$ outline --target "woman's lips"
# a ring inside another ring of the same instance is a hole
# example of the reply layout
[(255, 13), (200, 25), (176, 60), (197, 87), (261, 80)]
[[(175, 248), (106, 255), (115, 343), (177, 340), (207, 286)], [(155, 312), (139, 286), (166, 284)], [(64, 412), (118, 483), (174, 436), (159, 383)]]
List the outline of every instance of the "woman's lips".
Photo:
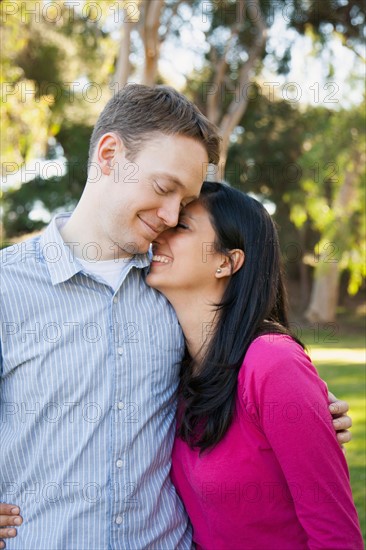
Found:
[(165, 264), (165, 265), (168, 264), (172, 262), (172, 258), (163, 254), (154, 254), (152, 257), (152, 262), (156, 263)]

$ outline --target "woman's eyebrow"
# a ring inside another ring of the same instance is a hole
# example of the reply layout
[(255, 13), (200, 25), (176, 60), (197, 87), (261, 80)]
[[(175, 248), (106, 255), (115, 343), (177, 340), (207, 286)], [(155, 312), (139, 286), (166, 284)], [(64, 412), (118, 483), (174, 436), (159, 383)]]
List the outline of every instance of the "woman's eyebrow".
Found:
[(180, 216), (183, 216), (188, 218), (194, 221), (198, 220), (197, 219), (197, 216), (194, 216), (188, 213), (183, 210), (182, 210), (180, 214)]

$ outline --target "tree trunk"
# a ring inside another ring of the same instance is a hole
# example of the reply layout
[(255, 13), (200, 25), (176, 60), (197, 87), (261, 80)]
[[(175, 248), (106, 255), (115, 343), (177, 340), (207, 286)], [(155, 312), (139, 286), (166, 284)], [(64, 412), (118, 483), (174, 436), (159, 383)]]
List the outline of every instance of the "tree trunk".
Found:
[[(340, 274), (339, 263), (342, 257), (343, 250), (338, 250), (338, 243), (334, 243), (330, 242), (323, 247), (329, 251), (325, 254), (320, 254), (319, 261), (315, 269), (313, 286), (309, 306), (304, 316), (311, 322), (334, 322), (336, 315), (336, 309), (338, 304), (339, 292), (339, 282)], [(357, 190), (356, 188), (359, 168), (362, 164), (361, 156), (357, 151), (353, 159), (352, 168), (345, 172), (344, 181), (340, 188), (338, 195), (333, 207), (338, 214), (334, 222), (341, 231), (346, 231), (347, 219), (351, 215), (353, 202), (357, 199)], [(336, 258), (334, 252), (338, 253)]]
[(310, 289), (308, 273), (309, 268), (303, 260), (303, 253), (306, 248), (306, 224), (304, 224), (299, 231), (300, 243), (300, 248), (302, 252), (302, 257), (299, 263), (300, 279), (300, 292), (301, 298), (300, 303), (301, 311), (303, 311), (309, 302)]
[[(211, 98), (210, 110), (213, 115), (213, 122), (218, 124), (222, 139), (221, 152), (219, 167), (220, 174), (224, 174), (225, 167), (232, 133), (242, 118), (247, 107), (249, 99), (248, 94), (243, 91), (248, 89), (254, 69), (261, 55), (266, 42), (267, 35), (267, 31), (264, 19), (261, 12), (258, 0), (253, 0), (246, 5), (247, 18), (251, 19), (256, 29), (256, 33), (251, 46), (248, 52), (248, 60), (239, 68), (238, 91), (235, 98), (231, 102), (225, 114), (221, 113), (221, 122), (218, 122), (218, 110), (222, 91), (226, 84), (226, 63), (225, 70), (223, 64), (225, 60), (222, 60), (218, 63), (214, 82), (216, 91), (216, 98)], [(246, 2), (242, 0), (238, 3), (240, 17), (238, 18), (237, 25), (233, 29), (231, 40), (234, 40), (244, 24), (244, 9)]]
[(158, 74), (158, 63), (160, 51), (160, 44), (159, 29), (161, 12), (164, 5), (164, 0), (145, 0), (144, 6), (145, 8), (145, 12), (143, 34), (143, 39), (145, 55), (145, 61), (143, 79), (143, 84), (150, 86), (152, 86), (156, 83)]
[(130, 65), (129, 58), (130, 52), (131, 32), (133, 24), (129, 21), (125, 20), (122, 24), (121, 31), (121, 39), (119, 52), (117, 60), (116, 69), (112, 79), (112, 87), (115, 88), (114, 92), (117, 92), (123, 88), (127, 83), (130, 72)]
[(336, 316), (336, 309), (338, 304), (339, 288), (339, 263), (322, 263), (328, 259), (324, 255), (315, 269), (314, 281), (310, 303), (305, 315), (306, 319), (312, 323), (318, 322), (322, 323), (334, 321)]

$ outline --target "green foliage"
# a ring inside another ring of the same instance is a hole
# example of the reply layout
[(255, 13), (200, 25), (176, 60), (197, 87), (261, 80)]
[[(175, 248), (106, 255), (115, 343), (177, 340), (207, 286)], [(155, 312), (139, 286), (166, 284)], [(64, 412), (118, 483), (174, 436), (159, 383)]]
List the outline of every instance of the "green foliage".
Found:
[[(49, 138), (55, 137), (63, 146), (70, 170), (67, 176), (45, 181), (40, 178), (4, 193), (4, 224), (8, 238), (42, 226), (43, 222), (32, 221), (28, 215), (37, 204), (51, 211), (72, 207), (78, 200), (85, 182), (88, 142), (92, 127), (100, 111), (111, 94), (107, 84), (114, 68), (118, 44), (111, 32), (120, 28), (127, 15), (116, 11), (115, 0), (87, 0), (79, 10), (75, 10), (64, 0), (56, 0), (47, 10), (48, 19), (42, 17), (35, 22), (31, 15), (33, 8), (41, 3), (37, 0), (19, 3), (20, 9), (13, 15), (7, 16), (3, 25), (2, 83), (9, 85), (7, 101), (3, 103), (1, 156), (4, 161), (20, 164), (32, 158), (50, 156)], [(336, 239), (342, 251), (341, 258), (342, 266), (352, 272), (348, 291), (354, 292), (359, 288), (363, 275), (360, 252), (363, 217), (360, 207), (362, 200), (360, 187), (344, 222), (334, 205), (341, 181), (333, 182), (331, 162), (336, 163), (339, 173), (351, 173), (357, 161), (354, 153), (349, 157), (350, 144), (361, 139), (361, 128), (357, 120), (349, 125), (358, 135), (347, 133), (347, 122), (337, 129), (335, 118), (324, 110), (312, 109), (302, 112), (289, 102), (271, 100), (261, 96), (259, 87), (253, 85), (248, 92), (250, 96), (249, 107), (233, 139), (225, 177), (234, 185), (248, 191), (252, 191), (277, 205), (275, 217), (279, 224), (282, 245), (296, 241), (310, 251), (317, 241), (321, 246), (325, 239)], [(240, 66), (247, 57), (257, 32), (254, 18), (249, 16), (248, 4), (227, 0), (207, 2), (200, 0), (167, 0), (158, 33), (162, 39), (174, 36), (180, 41), (182, 25), (194, 25), (194, 18), (207, 16), (205, 61), (200, 72), (192, 73), (186, 93), (205, 111), (208, 95), (203, 93), (203, 83), (210, 84), (214, 66), (226, 50), (228, 33), (232, 36), (227, 54), (229, 70), (219, 104), (227, 108), (235, 94), (244, 92), (238, 88)], [(275, 3), (259, 0), (266, 25), (270, 27), (278, 14), (286, 19), (290, 28), (313, 36), (315, 47), (320, 49), (335, 32), (341, 33), (350, 48), (358, 45), (362, 31), (362, 15), (359, 1), (331, 0), (323, 2), (288, 2), (284, 0)], [(73, 89), (71, 84), (96, 82), (103, 96), (98, 102), (89, 101), (77, 86)], [(277, 72), (286, 72), (291, 65), (291, 38), (277, 62)], [(135, 63), (141, 53), (141, 36), (137, 40), (135, 32), (130, 63)], [(134, 2), (119, 2), (119, 7), (139, 8), (140, 0)], [(5, 11), (12, 1), (3, 0), (0, 8)], [(331, 140), (334, 132), (348, 139)], [(274, 57), (274, 52), (263, 50), (263, 56)], [(53, 11), (59, 15), (53, 22)], [(344, 230), (335, 231), (336, 224)], [(259, 62), (256, 71), (262, 70)]]
[[(270, 101), (261, 95), (250, 102), (234, 142), (229, 152), (225, 178), (233, 185), (247, 191), (251, 191), (276, 204), (277, 208), (275, 218), (280, 224), (280, 233), (282, 244), (293, 241), (306, 246), (301, 250), (304, 256), (315, 246), (316, 258), (324, 251), (334, 252), (332, 258), (339, 261), (340, 268), (349, 270), (350, 276), (348, 290), (352, 295), (358, 291), (366, 274), (365, 235), (364, 139), (365, 115), (362, 106), (348, 110), (331, 111), (317, 107), (310, 107), (301, 112), (286, 101)], [(327, 267), (321, 261), (319, 267)], [(334, 247), (333, 251), (329, 249), (330, 243)]]
[(363, 43), (365, 36), (365, 19), (364, 2), (361, 0), (321, 0), (323, 1), (313, 0), (306, 2), (300, 0), (296, 0), (292, 3), (293, 9), (289, 24), (299, 32), (303, 34), (307, 32), (312, 34), (323, 43), (336, 33), (338, 37), (342, 38), (344, 44), (351, 48), (359, 44)]
[[(1, 121), (1, 157), (4, 164), (3, 170), (15, 171), (16, 166), (20, 166), (27, 159), (43, 154), (46, 148), (47, 138), (47, 129), (50, 118), (50, 102), (43, 98), (37, 97), (36, 86), (32, 80), (28, 79), (23, 69), (17, 62), (17, 56), (26, 49), (29, 37), (29, 22), (26, 12), (23, 17), (20, 10), (12, 16), (7, 16), (2, 26), (1, 31), (2, 54), (1, 59), (0, 83), (3, 91)], [(14, 6), (14, 2), (4, 0), (0, 6), (4, 14)], [(38, 3), (31, 1), (27, 4), (30, 9)], [(14, 163), (12, 167), (7, 167), (7, 163)]]
[(250, 102), (239, 128), (237, 136), (229, 151), (226, 173), (226, 177), (231, 184), (256, 193), (278, 204), (282, 201), (283, 195), (298, 187), (300, 176), (299, 169), (296, 163), (301, 153), (305, 130), (303, 114), (286, 101), (272, 101), (258, 92), (258, 94), (253, 93), (253, 98)]
[[(353, 438), (351, 442), (346, 445), (346, 457), (350, 473), (352, 492), (354, 500), (358, 513), (364, 542), (366, 542), (366, 522), (365, 509), (366, 501), (365, 488), (366, 484), (365, 463), (366, 458), (365, 453), (365, 446), (366, 434), (365, 429), (366, 421), (365, 412), (366, 408), (365, 391), (365, 374), (362, 364), (363, 362), (362, 355), (360, 364), (354, 365), (350, 365), (345, 354), (342, 359), (335, 361), (333, 357), (315, 362), (320, 375), (327, 383), (330, 390), (340, 399), (346, 400), (350, 406), (350, 412), (353, 422), (353, 426), (351, 430)], [(347, 349), (353, 349), (353, 346), (348, 344)]]
[(299, 161), (303, 174), (309, 174), (311, 170), (315, 171), (312, 177), (306, 176), (302, 178), (297, 193), (292, 198), (292, 212), (305, 203), (310, 224), (322, 235), (317, 245), (317, 250), (324, 251), (330, 242), (334, 247), (334, 261), (340, 262), (340, 268), (349, 270), (351, 275), (348, 290), (352, 294), (357, 292), (366, 274), (365, 237), (365, 208), (364, 169), (365, 163), (364, 142), (365, 114), (361, 106), (348, 111), (327, 111), (317, 108), (312, 119), (312, 136), (308, 137), (304, 143), (304, 150)]
[(93, 127), (69, 122), (62, 127), (58, 135), (59, 141), (63, 147), (68, 163), (68, 170), (66, 175), (62, 177), (55, 177), (47, 180), (39, 177), (22, 186), (16, 190), (10, 190), (4, 193), (4, 228), (7, 235), (11, 236), (42, 229), (44, 221), (31, 219), (30, 214), (35, 207), (41, 207), (50, 212), (72, 210), (76, 205), (80, 197), (87, 178), (87, 167), (89, 140)]
[[(3, 136), (1, 154), (4, 163), (3, 176), (11, 174), (21, 167), (26, 161), (36, 158), (51, 158), (50, 138), (56, 137), (66, 153), (69, 169), (67, 177), (44, 180), (40, 177), (21, 186), (4, 191), (3, 225), (8, 238), (42, 227), (44, 222), (30, 219), (29, 215), (35, 206), (42, 207), (51, 212), (64, 208), (68, 209), (76, 204), (86, 180), (86, 168), (88, 144), (93, 125), (104, 103), (109, 99), (111, 92), (108, 88), (108, 78), (113, 70), (114, 48), (112, 39), (103, 29), (105, 18), (99, 18), (86, 8), (81, 12), (74, 11), (64, 0), (59, 0), (43, 12), (39, 12), (40, 2), (22, 2), (14, 15), (7, 15), (4, 19), (3, 30), (2, 85), (7, 94), (3, 106), (1, 131)], [(7, 9), (6, 0), (1, 6), (5, 13), (11, 13)], [(101, 13), (105, 12), (106, 2), (101, 2)], [(88, 96), (88, 86), (94, 86), (93, 93)], [(95, 91), (99, 95), (98, 102), (94, 100)], [(35, 8), (37, 16), (30, 15)]]
[[(265, 201), (272, 201), (276, 206), (276, 211), (274, 217), (279, 226), (280, 241), (283, 251), (289, 243), (297, 243), (301, 242), (299, 219), (304, 220), (305, 213), (304, 208), (301, 204), (294, 212), (295, 219), (291, 215), (291, 209), (292, 197), (297, 194), (302, 173), (297, 161), (301, 155), (304, 137), (307, 133), (307, 114), (301, 112), (286, 101), (272, 101), (258, 93), (253, 95), (254, 99), (250, 101), (248, 108), (243, 118), (235, 141), (230, 148), (226, 168), (225, 177), (230, 184), (246, 192), (252, 192), (259, 196)], [(293, 262), (287, 266), (291, 271), (290, 276), (298, 276), (300, 255), (297, 262)]]

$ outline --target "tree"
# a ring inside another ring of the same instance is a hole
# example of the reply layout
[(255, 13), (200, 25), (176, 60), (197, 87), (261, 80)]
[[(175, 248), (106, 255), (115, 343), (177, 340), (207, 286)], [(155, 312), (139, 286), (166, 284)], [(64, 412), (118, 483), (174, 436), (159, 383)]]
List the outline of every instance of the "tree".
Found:
[[(334, 321), (338, 297), (339, 276), (346, 269), (349, 273), (348, 293), (355, 294), (360, 287), (365, 273), (365, 213), (363, 208), (365, 191), (362, 184), (365, 160), (364, 148), (364, 113), (361, 106), (348, 110), (333, 111), (317, 107), (309, 107), (301, 112), (286, 101), (270, 101), (264, 97), (256, 97), (251, 103), (237, 130), (236, 138), (229, 151), (226, 175), (231, 184), (248, 192), (253, 192), (265, 201), (270, 201), (276, 205), (274, 217), (279, 225), (280, 240), (289, 275), (293, 278), (300, 277), (303, 308), (309, 305), (307, 315), (310, 321)], [(310, 268), (315, 274), (310, 304), (309, 280)]]
[(100, 106), (98, 98), (104, 96), (105, 103), (109, 98), (108, 76), (113, 69), (112, 39), (103, 29), (103, 19), (86, 6), (82, 12), (76, 12), (63, 0), (47, 7), (47, 11), (39, 12), (43, 5), (37, 1), (23, 2), (14, 8), (14, 2), (2, 2), (1, 7), (3, 16), (2, 41), (4, 48), (2, 60), (2, 86), (7, 95), (3, 98), (2, 135), (3, 183), (16, 170), (27, 165), (27, 161), (37, 158), (53, 158), (54, 138), (58, 139), (68, 158), (68, 174), (63, 177), (47, 179), (41, 175), (23, 185), (21, 181), (14, 187), (6, 185), (3, 190), (4, 207), (2, 220), (8, 238), (43, 227), (45, 222), (29, 216), (35, 205), (52, 213), (59, 208), (72, 208), (79, 198), (85, 183), (88, 142), (94, 122), (99, 114)]
[(320, 234), (320, 239), (316, 245), (314, 254), (315, 272), (312, 293), (309, 306), (305, 315), (310, 322), (331, 322), (335, 319), (339, 293), (339, 281), (341, 270), (348, 269), (350, 273), (348, 290), (352, 295), (357, 292), (366, 274), (365, 212), (364, 207), (365, 191), (363, 182), (366, 156), (364, 146), (365, 113), (362, 107), (350, 111), (320, 112), (314, 124), (314, 134), (305, 144), (306, 149), (299, 162), (304, 169), (311, 167), (314, 171), (314, 178), (302, 178), (301, 184), (305, 199), (304, 210), (301, 215), (301, 204), (293, 204), (293, 211), (297, 210), (297, 216), (302, 215), (304, 220), (309, 218), (313, 226)]
[[(30, 17), (27, 11), (23, 17), (19, 10), (12, 17), (4, 15), (14, 6), (14, 2), (4, 0), (1, 5), (3, 20), (1, 31), (2, 54), (1, 59), (1, 77), (2, 99), (1, 128), (2, 139), (1, 143), (2, 175), (5, 179), (28, 159), (45, 151), (47, 140), (47, 127), (49, 123), (52, 99), (38, 96), (34, 82), (17, 62), (17, 58), (26, 46), (30, 36)], [(37, 2), (29, 1), (29, 8), (34, 8)]]
[[(277, 59), (275, 52), (266, 51), (267, 30), (278, 16), (286, 17), (289, 26), (302, 33), (311, 33), (318, 42), (325, 42), (333, 33), (342, 33), (349, 45), (356, 49), (361, 37), (362, 21), (361, 1), (352, 1), (348, 21), (344, 7), (348, 0), (333, 0), (332, 10), (316, 12), (317, 2), (288, 2), (281, 0), (272, 3), (265, 0), (165, 0), (136, 0), (132, 1), (96, 0), (85, 0), (79, 11), (63, 0), (57, 0), (50, 9), (60, 8), (62, 16), (52, 21), (44, 18), (35, 25), (22, 19), (19, 23), (19, 32), (26, 39), (19, 55), (13, 55), (12, 62), (34, 85), (36, 98), (48, 102), (45, 111), (48, 118), (38, 126), (36, 134), (57, 137), (63, 147), (72, 157), (72, 165), (78, 164), (75, 155), (79, 155), (80, 166), (84, 166), (86, 145), (72, 139), (77, 134), (86, 140), (100, 109), (111, 94), (109, 84), (114, 82), (121, 86), (130, 78), (135, 79), (142, 60), (141, 82), (161, 82), (158, 63), (164, 44), (181, 40), (181, 29), (200, 19), (206, 40), (206, 53), (200, 72), (192, 72), (188, 77), (186, 92), (221, 129), (224, 137), (223, 164), (226, 159), (229, 144), (234, 150), (244, 129), (248, 133), (243, 120), (248, 114), (248, 105), (258, 106), (254, 99), (263, 59), (268, 56), (277, 64), (277, 72), (286, 72), (291, 62), (291, 39), (285, 53)], [(64, 204), (71, 205), (69, 193), (65, 195), (63, 182), (53, 183), (52, 190), (46, 191), (51, 182), (44, 182), (36, 189), (46, 208), (60, 207)], [(85, 101), (85, 95), (71, 90), (63, 84), (72, 81), (78, 82), (81, 77), (87, 83), (97, 83), (103, 92), (103, 99), (96, 103)], [(78, 168), (67, 179), (75, 202), (84, 184), (82, 168)], [(13, 219), (11, 227), (19, 232), (22, 225), (17, 209), (24, 203), (13, 194), (11, 198)], [(295, 116), (295, 110), (283, 107), (284, 122), (278, 112), (275, 131), (285, 138), (285, 132), (279, 129)], [(284, 156), (287, 163), (298, 156), (297, 149), (301, 140), (299, 136), (285, 147), (289, 154)], [(261, 148), (277, 156), (281, 153), (268, 142), (269, 135), (262, 132)], [(289, 210), (288, 204), (281, 201), (277, 203), (278, 217), (284, 219)], [(14, 143), (22, 137), (21, 124), (11, 125), (15, 132)], [(121, 29), (120, 43), (115, 42), (114, 34), (117, 28)], [(275, 179), (282, 190), (285, 178)], [(52, 82), (56, 84), (56, 90), (52, 91)], [(297, 133), (294, 124), (290, 132)], [(10, 25), (12, 20), (8, 17), (6, 25)], [(72, 151), (69, 146), (71, 142), (75, 145)], [(47, 144), (43, 149), (49, 155)], [(33, 224), (28, 220), (27, 230)]]
[[(218, 125), (223, 139), (220, 172), (222, 177), (232, 134), (244, 115), (249, 103), (251, 86), (260, 70), (262, 61), (267, 55), (276, 58), (275, 52), (266, 52), (266, 43), (269, 29), (277, 17), (285, 17), (289, 27), (302, 34), (309, 34), (324, 47), (330, 37), (336, 35), (342, 38), (343, 43), (357, 52), (357, 46), (362, 42), (364, 17), (361, 0), (328, 0), (321, 2), (315, 0), (305, 3), (299, 0), (289, 3), (283, 0), (271, 3), (266, 0), (185, 0), (146, 0), (122, 3), (120, 8), (126, 12), (121, 27), (121, 39), (114, 81), (121, 87), (125, 85), (131, 75), (130, 55), (134, 47), (132, 38), (133, 30), (143, 58), (143, 68), (141, 82), (150, 85), (159, 81), (158, 62), (162, 42), (174, 34), (179, 34), (176, 24), (177, 19), (187, 24), (187, 19), (183, 15), (183, 8), (190, 11), (192, 18), (200, 16), (206, 27), (205, 33), (208, 50), (200, 88), (189, 80), (187, 88), (188, 95), (192, 86), (197, 90), (194, 99), (212, 122)], [(279, 73), (289, 71), (292, 41), (288, 40), (287, 51), (276, 60)]]
[[(203, 109), (211, 121), (218, 125), (223, 139), (221, 165), (225, 165), (230, 138), (232, 132), (244, 114), (248, 101), (247, 95), (236, 94), (239, 100), (223, 101), (223, 86), (227, 84), (229, 78), (233, 78), (233, 85), (239, 90), (246, 89), (257, 63), (261, 58), (264, 48), (266, 36), (266, 25), (258, 0), (232, 2), (228, 1), (210, 2), (173, 0), (166, 2), (162, 0), (148, 0), (144, 2), (137, 1), (133, 3), (137, 8), (135, 17), (124, 17), (121, 27), (121, 41), (113, 83), (121, 87), (126, 84), (130, 75), (130, 55), (132, 47), (131, 39), (132, 29), (136, 30), (143, 48), (143, 60), (144, 66), (141, 82), (148, 85), (156, 83), (159, 77), (158, 70), (158, 62), (161, 43), (169, 36), (169, 31), (176, 32), (175, 21), (181, 17), (180, 8), (184, 6), (190, 9), (192, 14), (201, 15), (211, 21), (205, 35), (210, 49), (207, 61), (208, 70), (204, 102)], [(234, 83), (233, 70), (238, 73)], [(126, 11), (129, 3), (124, 2), (123, 6)]]
[[(111, 83), (120, 90), (128, 81), (132, 74), (133, 70), (130, 59), (133, 50), (138, 48), (143, 61), (143, 68), (140, 80), (142, 84), (153, 86), (159, 79), (158, 64), (161, 46), (168, 36), (176, 18), (180, 5), (187, 5), (191, 2), (179, 0), (139, 0), (129, 1), (123, 0), (120, 5), (120, 9), (118, 18), (121, 22), (120, 29), (120, 41), (116, 63), (116, 69)], [(132, 40), (132, 35), (135, 31), (135, 41)]]
[(253, 85), (262, 67), (262, 62), (268, 55), (277, 66), (277, 73), (287, 73), (291, 63), (291, 49), (293, 41), (289, 38), (286, 52), (278, 57), (276, 52), (267, 51), (266, 44), (269, 30), (278, 16), (285, 18), (288, 28), (294, 29), (301, 34), (308, 34), (324, 47), (331, 36), (341, 37), (343, 42), (355, 51), (365, 35), (363, 4), (358, 0), (327, 0), (323, 3), (316, 0), (305, 3), (299, 0), (289, 3), (285, 1), (271, 2), (256, 0), (235, 2), (228, 0), (211, 3), (212, 18), (210, 26), (206, 33), (206, 38), (210, 48), (207, 56), (208, 66), (202, 103), (207, 102), (206, 113), (210, 120), (218, 125), (223, 138), (221, 165), (221, 174), (223, 174), (231, 138), (235, 129), (239, 124), (250, 102), (251, 90), (255, 91)]
[[(304, 173), (299, 163), (303, 150), (303, 144), (312, 132), (313, 109), (301, 111), (289, 102), (282, 99), (274, 101), (267, 97), (254, 93), (244, 116), (236, 131), (235, 140), (229, 150), (226, 171), (226, 180), (232, 185), (246, 192), (252, 192), (274, 211), (273, 216), (278, 228), (281, 247), (288, 277), (293, 280), (299, 280), (301, 301), (297, 306), (302, 310), (307, 306), (310, 294), (310, 267), (303, 262), (303, 258), (314, 245), (317, 237), (310, 225), (310, 221), (302, 218), (300, 226), (292, 216), (291, 204), (305, 201), (305, 195), (299, 185)], [(311, 176), (314, 171), (310, 171), (307, 175)]]

